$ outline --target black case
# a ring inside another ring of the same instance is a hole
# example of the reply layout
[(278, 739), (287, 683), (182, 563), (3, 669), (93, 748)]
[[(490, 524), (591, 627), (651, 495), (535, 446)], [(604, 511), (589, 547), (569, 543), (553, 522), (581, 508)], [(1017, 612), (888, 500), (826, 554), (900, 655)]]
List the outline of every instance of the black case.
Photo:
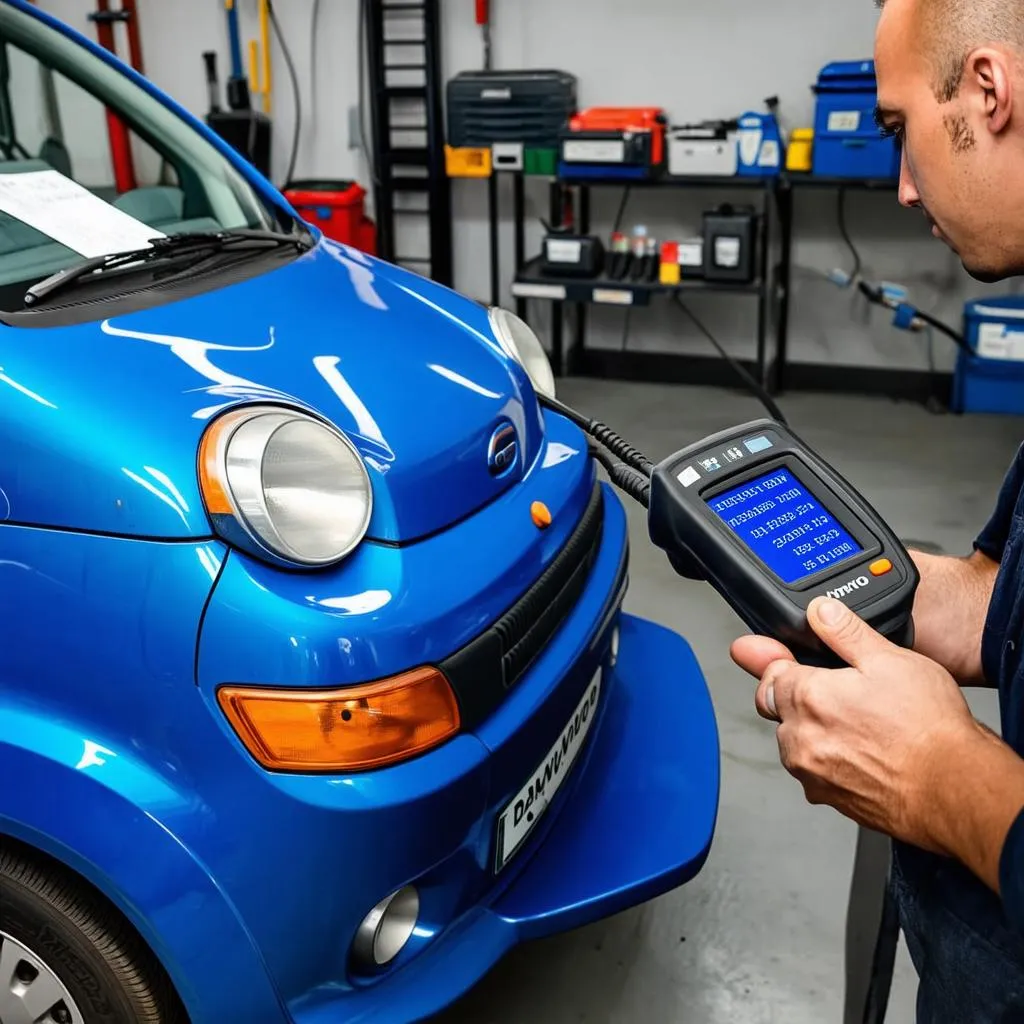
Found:
[(755, 276), (757, 227), (758, 219), (753, 207), (735, 207), (727, 205), (705, 213), (703, 222), (704, 240), (704, 275), (707, 280), (746, 283), (752, 282)]
[(521, 70), (517, 71), (469, 71), (458, 74), (447, 83), (448, 144), (457, 148), (486, 148), (497, 142), (521, 143), (533, 147), (556, 148), (558, 144), (561, 128), (577, 110), (577, 79), (569, 73), (555, 70)]
[(572, 235), (555, 233), (545, 236), (543, 241), (541, 266), (544, 273), (554, 276), (589, 278), (599, 277), (603, 271), (605, 262), (605, 249), (600, 239), (595, 236)]

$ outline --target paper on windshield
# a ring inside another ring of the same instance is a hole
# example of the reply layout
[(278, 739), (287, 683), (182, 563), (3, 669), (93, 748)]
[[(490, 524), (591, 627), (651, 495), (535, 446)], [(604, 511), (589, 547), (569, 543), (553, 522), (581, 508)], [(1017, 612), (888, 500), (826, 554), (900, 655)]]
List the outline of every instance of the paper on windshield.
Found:
[(0, 174), (0, 210), (14, 217), (85, 257), (92, 257), (149, 247), (151, 239), (165, 236), (161, 232), (114, 207), (55, 169), (20, 173)]

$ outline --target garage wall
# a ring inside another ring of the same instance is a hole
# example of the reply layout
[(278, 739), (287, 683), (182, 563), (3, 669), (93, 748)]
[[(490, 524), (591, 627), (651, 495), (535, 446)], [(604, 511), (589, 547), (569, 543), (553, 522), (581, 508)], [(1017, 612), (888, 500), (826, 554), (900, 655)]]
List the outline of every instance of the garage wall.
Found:
[[(579, 76), (581, 104), (661, 104), (675, 121), (731, 116), (760, 107), (765, 96), (778, 95), (786, 128), (811, 124), (814, 100), (809, 88), (821, 66), (832, 60), (870, 57), (877, 11), (870, 0), (629, 0), (493, 0), (495, 67), (561, 67)], [(836, 230), (836, 193), (800, 193), (796, 236), (790, 344), (792, 360), (918, 369), (928, 366), (925, 340), (889, 328), (887, 315), (826, 281), (827, 270), (853, 263)], [(364, 159), (350, 144), (348, 110), (357, 102), (357, 0), (320, 0), (316, 46), (311, 33), (315, 0), (278, 0), (277, 8), (298, 66), (304, 106), (297, 175), (369, 178)], [(1010, 285), (982, 287), (968, 278), (952, 255), (932, 239), (920, 214), (898, 209), (894, 193), (862, 194), (848, 195), (847, 219), (870, 276), (904, 283), (918, 303), (956, 324), (964, 299), (1010, 290)], [(222, 79), (227, 75), (227, 42), (221, 0), (140, 0), (146, 73), (195, 113), (207, 109), (201, 54), (207, 47), (220, 50)], [(488, 297), (486, 191), (483, 182), (454, 183), (456, 287), (481, 298)], [(630, 204), (625, 225), (643, 222), (657, 237), (674, 237), (699, 226), (702, 209), (731, 196), (713, 193), (637, 192)], [(657, 305), (633, 314), (629, 345), (634, 348), (706, 352), (706, 344), (670, 306)], [(699, 296), (692, 305), (733, 353), (753, 353), (755, 299)], [(470, 0), (443, 0), (446, 75), (481, 65), (482, 50)], [(275, 47), (275, 178), (283, 177), (294, 122), (292, 100), (284, 62)], [(591, 317), (591, 344), (621, 346), (624, 311), (597, 308)], [(92, 0), (41, 0), (41, 5), (93, 36), (85, 17)], [(533, 182), (528, 189), (529, 247), (536, 252), (542, 230), (536, 218), (546, 212), (546, 188)], [(594, 230), (610, 231), (621, 193), (611, 190), (594, 193)], [(254, 0), (239, 0), (245, 39), (256, 35)], [(511, 273), (511, 227), (506, 218), (502, 251), (504, 283)], [(952, 347), (938, 337), (934, 357), (941, 368), (953, 365)], [(547, 304), (530, 303), (530, 317), (546, 332)], [(506, 191), (502, 208), (512, 208)]]

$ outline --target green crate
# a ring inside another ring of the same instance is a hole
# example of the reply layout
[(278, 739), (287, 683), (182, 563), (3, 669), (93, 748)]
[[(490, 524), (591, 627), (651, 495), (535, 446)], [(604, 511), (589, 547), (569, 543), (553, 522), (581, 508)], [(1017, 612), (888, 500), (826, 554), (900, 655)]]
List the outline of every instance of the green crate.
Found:
[(526, 147), (524, 153), (524, 174), (553, 177), (557, 174), (558, 148), (548, 148)]

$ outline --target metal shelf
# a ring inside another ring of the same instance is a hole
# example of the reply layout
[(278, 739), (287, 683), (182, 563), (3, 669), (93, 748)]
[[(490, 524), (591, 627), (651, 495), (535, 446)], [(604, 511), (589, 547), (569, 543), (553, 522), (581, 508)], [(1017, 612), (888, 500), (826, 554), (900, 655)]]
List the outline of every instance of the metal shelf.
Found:
[(537, 257), (526, 263), (515, 276), (511, 291), (518, 298), (537, 298), (595, 305), (648, 306), (652, 296), (699, 292), (761, 295), (763, 283), (759, 278), (749, 282), (708, 281), (701, 279), (685, 279), (677, 285), (667, 285), (657, 281), (618, 280), (606, 277), (592, 278), (575, 278), (546, 274), (540, 270), (541, 258)]
[(844, 188), (856, 190), (875, 191), (896, 191), (900, 185), (898, 179), (864, 179), (833, 177), (815, 176), (811, 174), (802, 174), (790, 173), (785, 176), (784, 181), (789, 187), (830, 188)]
[(775, 177), (715, 176), (672, 176), (663, 174), (650, 178), (626, 179), (611, 177), (592, 177), (558, 176), (558, 181), (567, 186), (626, 188), (670, 188), (675, 189), (696, 188), (712, 188), (758, 190), (774, 189), (779, 179)]

